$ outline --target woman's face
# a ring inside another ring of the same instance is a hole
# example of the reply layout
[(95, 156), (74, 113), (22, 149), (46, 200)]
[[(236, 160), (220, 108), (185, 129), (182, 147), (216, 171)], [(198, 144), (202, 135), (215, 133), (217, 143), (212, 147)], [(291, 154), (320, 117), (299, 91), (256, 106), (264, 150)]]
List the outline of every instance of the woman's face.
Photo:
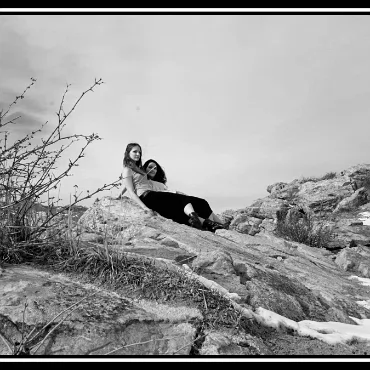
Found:
[(154, 178), (154, 176), (155, 176), (157, 172), (157, 168), (155, 163), (154, 162), (150, 162), (146, 168), (146, 172), (147, 172), (149, 178)]
[(141, 156), (141, 150), (139, 146), (134, 146), (129, 153), (129, 157), (134, 161), (136, 162), (140, 160)]

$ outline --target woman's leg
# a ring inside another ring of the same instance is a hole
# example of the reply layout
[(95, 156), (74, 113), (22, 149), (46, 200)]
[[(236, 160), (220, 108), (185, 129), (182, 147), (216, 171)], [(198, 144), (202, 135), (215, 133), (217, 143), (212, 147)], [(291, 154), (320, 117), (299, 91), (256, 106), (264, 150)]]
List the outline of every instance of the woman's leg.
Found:
[(224, 223), (217, 215), (212, 212), (210, 216), (208, 218), (213, 221), (217, 222), (221, 224), (225, 224)]
[(173, 220), (179, 223), (189, 225), (189, 214), (195, 211), (191, 204), (187, 196), (179, 194), (166, 192), (159, 192), (151, 191), (144, 196), (146, 197), (140, 198), (147, 207), (152, 209), (157, 212), (162, 216)]
[(192, 204), (193, 208), (198, 215), (200, 217), (203, 219), (207, 219), (213, 212), (208, 203), (205, 199), (192, 196), (188, 196), (188, 201)]
[[(219, 220), (214, 222), (223, 223), (212, 211), (207, 201), (201, 198), (194, 197), (180, 194), (164, 192), (159, 192), (151, 191), (142, 199), (143, 203), (149, 208), (157, 212), (163, 217), (171, 219), (176, 222), (183, 224), (190, 225), (197, 228), (202, 228), (203, 222), (213, 215), (214, 219)], [(209, 225), (205, 228), (210, 231), (218, 228), (217, 225)], [(197, 216), (192, 215), (194, 212)]]
[(192, 204), (190, 203), (188, 203), (184, 208), (184, 213), (189, 216), (191, 213), (195, 212), (195, 211)]

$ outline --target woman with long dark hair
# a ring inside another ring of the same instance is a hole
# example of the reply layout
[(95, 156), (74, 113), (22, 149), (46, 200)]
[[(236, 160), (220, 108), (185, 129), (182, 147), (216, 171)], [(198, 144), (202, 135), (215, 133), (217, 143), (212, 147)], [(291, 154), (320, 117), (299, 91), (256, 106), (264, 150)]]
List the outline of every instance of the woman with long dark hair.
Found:
[[(214, 232), (218, 229), (224, 228), (221, 222), (214, 221), (215, 215), (206, 200), (182, 194), (165, 191), (156, 191), (151, 181), (148, 177), (155, 171), (159, 174), (157, 179), (162, 180), (159, 182), (165, 184), (167, 180), (163, 169), (154, 161), (146, 162), (148, 174), (143, 169), (141, 158), (142, 154), (141, 146), (136, 143), (131, 143), (127, 145), (123, 161), (124, 166), (122, 175), (126, 189), (130, 197), (140, 206), (145, 210), (153, 214), (154, 210), (164, 217), (179, 223), (189, 225), (196, 228)], [(153, 162), (155, 166), (149, 166)]]
[[(153, 159), (149, 159), (144, 163), (142, 167), (146, 172), (149, 178), (153, 184), (155, 191), (167, 191), (174, 192), (179, 194), (187, 195), (179, 191), (172, 191), (168, 189), (166, 185), (167, 179), (164, 169), (160, 166), (158, 162)], [(196, 211), (200, 210), (209, 208), (208, 202), (204, 199), (192, 196), (192, 204)], [(219, 217), (212, 212), (207, 218), (219, 224), (223, 224)]]

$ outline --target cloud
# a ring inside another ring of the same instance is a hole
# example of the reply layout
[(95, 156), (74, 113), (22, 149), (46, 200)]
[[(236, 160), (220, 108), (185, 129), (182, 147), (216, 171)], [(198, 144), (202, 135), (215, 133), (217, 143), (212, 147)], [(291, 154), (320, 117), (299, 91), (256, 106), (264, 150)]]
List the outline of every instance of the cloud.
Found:
[(19, 132), (21, 131), (25, 131), (29, 132), (35, 130), (36, 130), (41, 126), (43, 122), (41, 120), (34, 116), (26, 112), (22, 111), (16, 111), (6, 116), (3, 123), (5, 123), (14, 120), (14, 122), (13, 123), (9, 123), (6, 127), (11, 128), (12, 131), (15, 130)]
[[(0, 57), (0, 67), (1, 73), (9, 78), (11, 76), (16, 76), (17, 80), (27, 79), (31, 77), (35, 71), (28, 57), (30, 55), (31, 49), (22, 35), (13, 28), (11, 27), (9, 22), (0, 22), (0, 48), (1, 52)], [(38, 51), (37, 48), (32, 51)], [(4, 21), (3, 16), (1, 21)]]
[(0, 110), (7, 111), (9, 106), (15, 101), (17, 96), (19, 96), (26, 90), (25, 94), (23, 99), (18, 99), (16, 103), (11, 107), (10, 112), (15, 110), (13, 109), (18, 109), (25, 112), (29, 112), (38, 115), (46, 113), (50, 110), (50, 102), (44, 102), (38, 97), (33, 96), (34, 91), (31, 91), (36, 88), (34, 87), (27, 90), (26, 89), (31, 81), (24, 80), (24, 86), (16, 91), (12, 89), (7, 87), (3, 88), (0, 94)]

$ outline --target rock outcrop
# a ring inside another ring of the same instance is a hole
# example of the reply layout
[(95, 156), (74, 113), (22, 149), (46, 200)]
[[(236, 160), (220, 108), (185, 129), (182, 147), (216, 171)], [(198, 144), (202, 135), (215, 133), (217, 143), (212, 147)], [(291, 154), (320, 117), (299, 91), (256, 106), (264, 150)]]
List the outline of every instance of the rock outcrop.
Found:
[[(132, 200), (125, 198), (118, 200), (106, 197), (89, 209), (80, 219), (80, 224), (88, 227), (91, 232), (82, 234), (81, 238), (88, 237), (90, 241), (92, 235), (98, 240), (104, 233), (116, 241), (116, 247), (125, 252), (165, 259), (172, 263), (187, 265), (196, 273), (220, 285), (231, 293), (236, 293), (240, 298), (240, 302), (253, 309), (260, 306), (295, 320), (307, 320), (352, 322), (348, 316), (358, 313), (364, 317), (369, 314), (352, 299), (352, 293), (356, 292), (358, 299), (365, 300), (369, 299), (367, 288), (360, 286), (349, 279), (350, 274), (339, 267), (335, 262), (335, 256), (329, 250), (313, 248), (294, 242), (289, 242), (268, 233), (249, 235), (233, 229), (227, 230), (218, 230), (216, 234), (191, 228), (185, 225), (181, 225), (160, 216), (148, 217)], [(93, 234), (94, 215), (100, 215), (100, 223), (95, 223), (97, 234)], [(234, 219), (243, 222), (243, 218), (246, 214), (239, 213)]]
[[(135, 302), (119, 295), (89, 284), (74, 281), (67, 277), (36, 270), (28, 266), (10, 266), (2, 270), (1, 274), (0, 319), (2, 335), (14, 342), (21, 342), (22, 335), (30, 333), (33, 328), (37, 328), (30, 337), (29, 349), (36, 348), (41, 344), (36, 354), (49, 356), (82, 355), (141, 355), (188, 354), (197, 329), (189, 321), (201, 315), (197, 310), (185, 307), (172, 308), (143, 301)], [(42, 344), (42, 334), (31, 340), (38, 331), (44, 332), (43, 327), (50, 322), (54, 329)], [(0, 348), (0, 355), (9, 354), (10, 350), (2, 341)]]
[[(42, 271), (29, 265), (3, 266), (0, 276), (1, 291), (0, 300), (0, 333), (4, 340), (0, 341), (0, 355), (8, 354), (7, 339), (20, 342), (23, 331), (36, 333), (54, 319), (54, 329), (41, 345), (38, 353), (45, 355), (173, 355), (229, 355), (324, 354), (322, 348), (330, 354), (354, 354), (358, 349), (359, 343), (347, 343), (333, 351), (333, 337), (327, 338), (323, 332), (310, 329), (303, 324), (308, 320), (319, 322), (336, 322), (355, 325), (358, 320), (370, 318), (370, 288), (352, 277), (370, 277), (369, 230), (370, 204), (368, 200), (367, 180), (370, 170), (369, 164), (352, 168), (329, 178), (308, 180), (295, 180), (291, 183), (276, 183), (268, 187), (269, 196), (254, 202), (250, 207), (226, 212), (219, 216), (230, 221), (229, 230), (217, 230), (215, 234), (179, 224), (159, 216), (151, 217), (129, 198), (104, 197), (93, 204), (79, 219), (74, 235), (83, 249), (94, 246), (153, 261), (157, 266), (181, 273), (224, 296), (241, 315), (258, 323), (261, 331), (242, 332), (229, 327), (222, 330), (204, 330), (196, 325), (202, 314), (197, 308), (167, 302), (161, 304), (108, 290), (103, 287), (81, 281), (75, 276)], [(330, 214), (335, 216), (325, 220), (338, 235), (335, 248), (340, 247), (340, 252), (334, 253), (329, 249), (319, 249), (277, 237), (274, 233), (279, 212), (292, 220), (298, 220), (306, 214), (313, 214), (319, 221)], [(64, 311), (67, 318), (56, 316)], [(37, 337), (31, 345), (37, 345)]]
[(350, 167), (338, 174), (330, 173), (320, 178), (308, 178), (296, 179), (289, 183), (277, 182), (267, 187), (268, 196), (257, 200), (247, 207), (233, 211), (225, 212), (232, 218), (230, 228), (241, 233), (252, 235), (267, 233), (271, 233), (275, 230), (279, 213), (289, 218), (292, 212), (300, 212), (311, 215), (317, 224), (325, 224), (332, 232), (335, 237), (333, 241), (328, 244), (327, 249), (336, 250), (357, 245), (370, 246), (370, 228), (367, 220), (370, 220), (370, 164), (363, 164)]

